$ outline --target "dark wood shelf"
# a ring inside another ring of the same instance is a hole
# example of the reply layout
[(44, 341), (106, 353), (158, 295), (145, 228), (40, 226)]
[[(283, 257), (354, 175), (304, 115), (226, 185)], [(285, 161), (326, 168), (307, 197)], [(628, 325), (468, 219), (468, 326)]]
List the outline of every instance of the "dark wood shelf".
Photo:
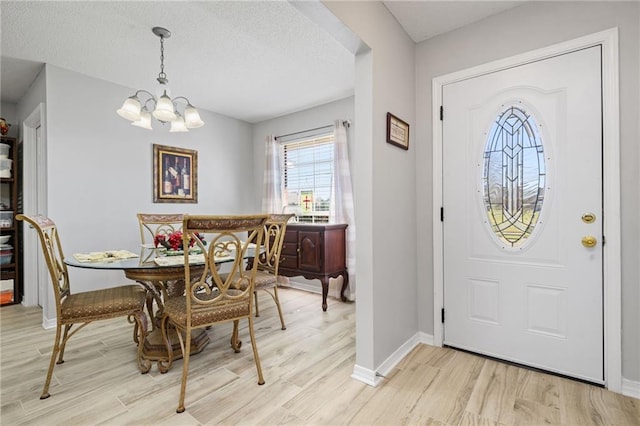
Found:
[(11, 177), (0, 177), (0, 184), (2, 185), (3, 201), (11, 206), (0, 208), (0, 212), (3, 220), (11, 219), (11, 226), (0, 227), (0, 234), (4, 236), (9, 235), (12, 256), (11, 263), (0, 265), (0, 279), (4, 280), (11, 281), (11, 287), (2, 289), (3, 297), (8, 293), (12, 295), (11, 300), (7, 301), (3, 298), (2, 306), (19, 303), (22, 301), (23, 291), (23, 286), (21, 278), (21, 257), (22, 255), (21, 238), (22, 230), (16, 225), (15, 217), (20, 211), (19, 202), (22, 198), (21, 191), (21, 146), (15, 138), (11, 137), (2, 136), (0, 142), (9, 145), (8, 159), (12, 160), (11, 167)]

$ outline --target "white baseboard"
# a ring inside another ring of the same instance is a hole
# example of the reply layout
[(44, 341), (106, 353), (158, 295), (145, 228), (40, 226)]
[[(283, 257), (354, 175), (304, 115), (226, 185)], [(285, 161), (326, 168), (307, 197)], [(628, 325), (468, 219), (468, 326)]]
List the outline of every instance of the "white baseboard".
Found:
[(640, 381), (634, 381), (623, 378), (622, 381), (622, 394), (626, 396), (632, 397), (640, 400)]
[(413, 348), (419, 344), (424, 344), (433, 345), (433, 336), (421, 332), (419, 332), (410, 338), (388, 357), (375, 371), (356, 365), (354, 366), (354, 370), (351, 377), (364, 383), (371, 386), (376, 387), (380, 382), (384, 376), (388, 375), (391, 371)]
[(354, 379), (364, 383), (370, 386), (375, 387), (379, 384), (382, 379), (375, 371), (356, 365), (355, 364), (353, 372), (351, 376)]
[(56, 328), (57, 323), (57, 319), (55, 317), (53, 318), (45, 318), (43, 315), (43, 319), (42, 326), (44, 329), (51, 329)]
[(434, 341), (434, 336), (430, 334), (422, 333), (424, 332), (419, 332), (418, 335), (420, 344), (421, 343), (426, 344), (430, 346), (435, 346)]

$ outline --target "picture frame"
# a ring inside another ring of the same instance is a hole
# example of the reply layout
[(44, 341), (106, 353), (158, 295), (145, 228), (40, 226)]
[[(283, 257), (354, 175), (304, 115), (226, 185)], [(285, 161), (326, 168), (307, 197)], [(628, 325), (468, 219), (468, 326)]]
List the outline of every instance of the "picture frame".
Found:
[(197, 151), (181, 148), (153, 144), (153, 203), (197, 203), (198, 198), (197, 185), (198, 181), (197, 176)]
[(387, 143), (389, 143), (408, 151), (409, 145), (409, 124), (392, 114), (393, 113), (387, 112)]

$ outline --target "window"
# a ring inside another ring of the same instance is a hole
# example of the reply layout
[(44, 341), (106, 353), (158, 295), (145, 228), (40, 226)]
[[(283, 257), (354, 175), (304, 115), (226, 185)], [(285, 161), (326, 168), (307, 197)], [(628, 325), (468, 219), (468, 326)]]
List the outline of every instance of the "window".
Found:
[(484, 154), (483, 182), (484, 194), (484, 203), (489, 226), (502, 245), (509, 248), (521, 248), (534, 231), (539, 218), (544, 201), (546, 170), (543, 146), (536, 121), (533, 116), (521, 107), (512, 106), (505, 109), (496, 119), (487, 138)]
[(285, 143), (281, 145), (282, 165), (282, 179), (284, 190), (283, 200), (286, 212), (296, 212), (299, 222), (314, 223), (325, 223), (329, 222), (330, 209), (334, 163), (334, 134), (325, 135)]

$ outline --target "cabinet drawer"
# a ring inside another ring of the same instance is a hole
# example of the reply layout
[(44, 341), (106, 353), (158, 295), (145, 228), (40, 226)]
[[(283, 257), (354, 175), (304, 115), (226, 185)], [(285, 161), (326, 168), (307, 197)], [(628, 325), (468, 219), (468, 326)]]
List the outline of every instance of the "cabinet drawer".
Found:
[(297, 245), (295, 242), (293, 243), (284, 242), (282, 248), (281, 253), (283, 254), (296, 255), (297, 251)]
[(298, 243), (297, 241), (298, 233), (294, 231), (286, 231), (284, 239), (282, 249), (281, 251), (282, 255), (288, 255), (288, 257), (297, 257), (297, 248)]
[(291, 255), (287, 255), (283, 253), (280, 258), (279, 267), (282, 268), (292, 269), (296, 269), (298, 268), (297, 261), (297, 255), (295, 254)]
[(298, 235), (297, 231), (289, 230), (285, 231), (284, 243), (297, 244)]

